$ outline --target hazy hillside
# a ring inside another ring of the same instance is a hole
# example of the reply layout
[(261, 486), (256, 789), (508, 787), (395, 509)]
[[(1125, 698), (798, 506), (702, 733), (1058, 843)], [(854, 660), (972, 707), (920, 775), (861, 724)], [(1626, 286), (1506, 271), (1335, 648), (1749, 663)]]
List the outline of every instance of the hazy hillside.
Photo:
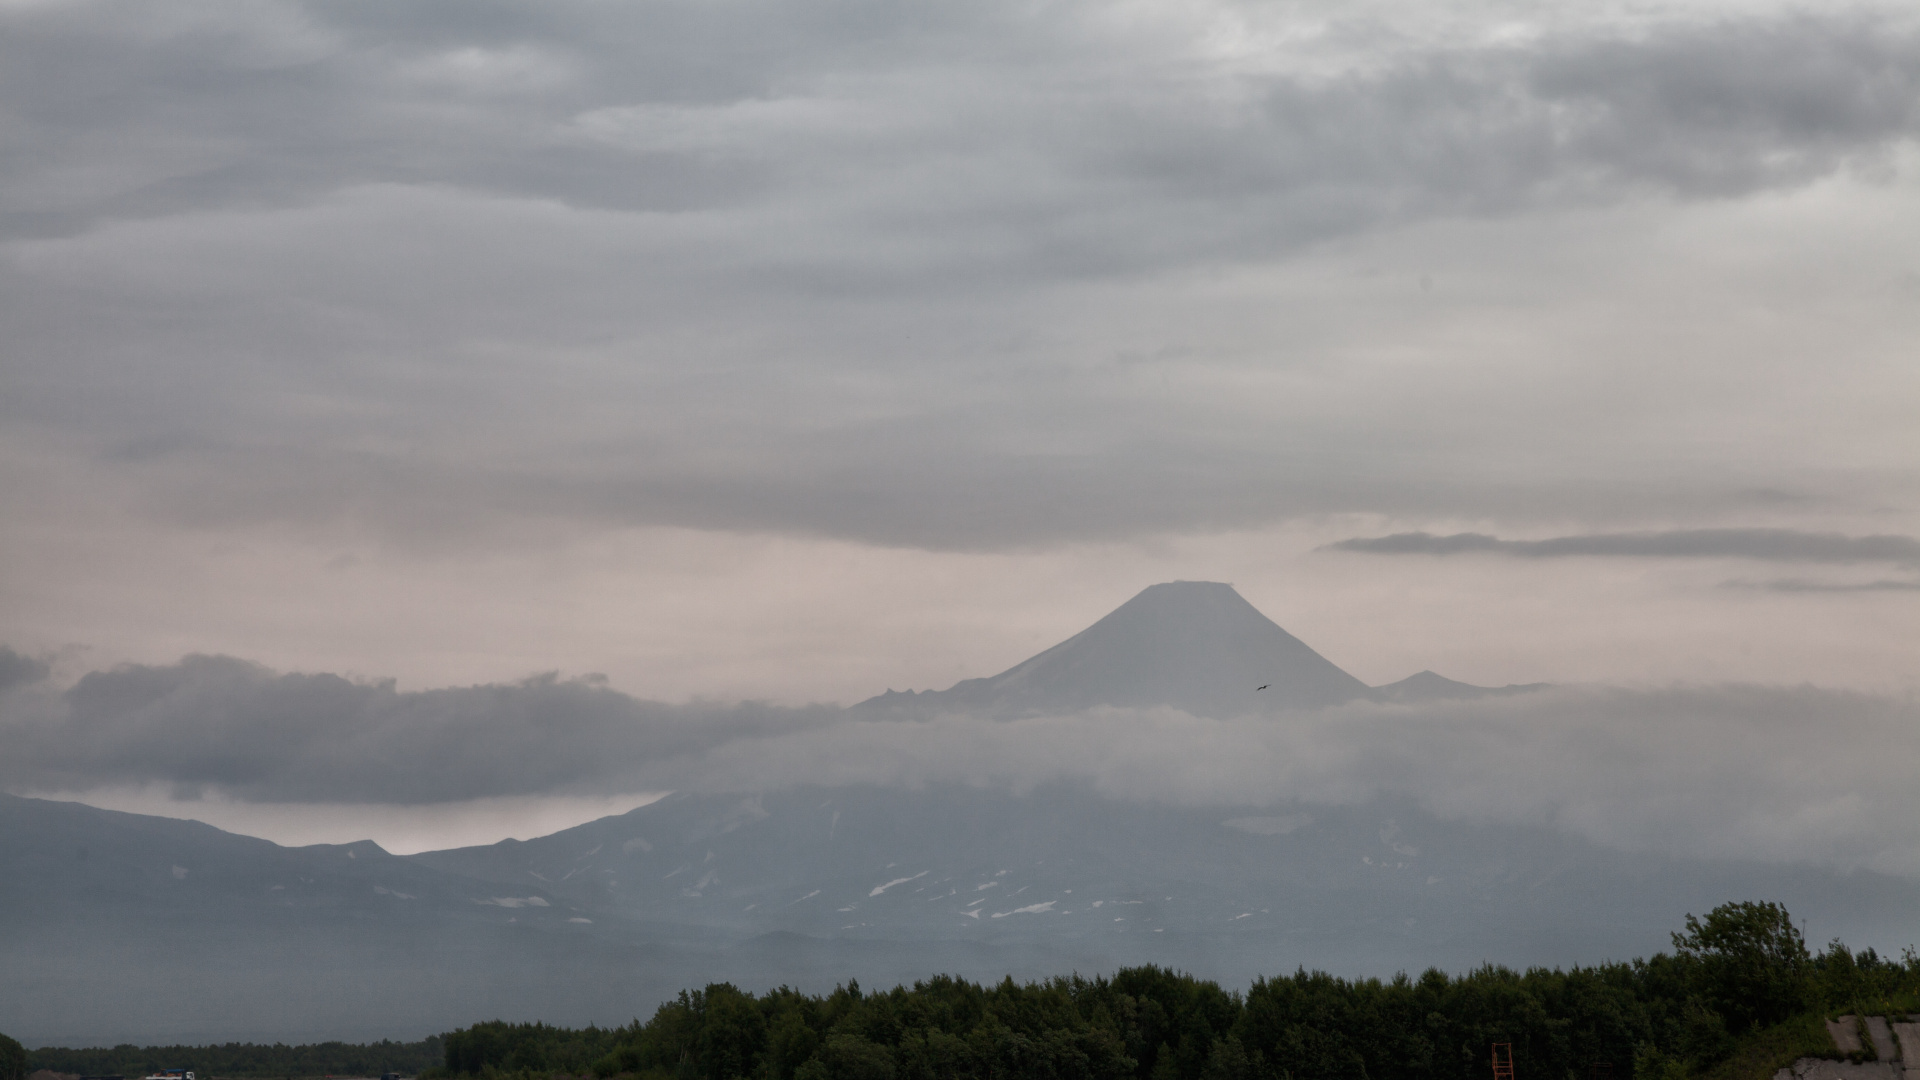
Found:
[(0, 961), (13, 976), (0, 999), (6, 1029), (38, 1042), (420, 1036), (481, 1015), (607, 1025), (643, 1015), (680, 988), (720, 978), (760, 990), (784, 983), (818, 991), (850, 978), (885, 986), (943, 971), (985, 980), (1156, 962), (1235, 982), (1305, 966), (1358, 974), (1478, 965), (1588, 962), (1658, 949), (1675, 918), (1737, 896), (1769, 895), (1806, 914), (1810, 934), (1896, 949), (1920, 904), (1920, 886), (1873, 875), (1627, 856), (1540, 830), (1462, 826), (1384, 805), (1287, 813), (1156, 808), (1074, 792), (848, 789), (676, 798), (537, 840), (396, 859), (369, 845), (289, 849), (191, 824), (15, 798), (0, 800), (0, 858), (28, 872), (8, 875)]
[(290, 849), (190, 822), (108, 812), (73, 804), (0, 797), (0, 965), (9, 975), (0, 993), (0, 1028), (35, 1041), (82, 1045), (137, 1040), (372, 1038), (394, 1033), (424, 1033), (449, 1015), (528, 1007), (507, 972), (538, 983), (542, 969), (591, 950), (573, 947), (561, 909), (508, 909), (481, 903), (488, 891), (364, 844)]
[(1737, 896), (1775, 896), (1806, 915), (1815, 934), (1893, 948), (1916, 936), (1910, 913), (1920, 909), (1920, 885), (1879, 875), (1620, 853), (1547, 830), (1444, 822), (1410, 807), (1377, 803), (1341, 808), (1182, 808), (1119, 800), (1064, 786), (1025, 794), (949, 787), (908, 792), (871, 787), (799, 790), (751, 796), (679, 796), (544, 838), (413, 856), (424, 865), (620, 916), (751, 934), (782, 933), (826, 940), (1066, 947), (1098, 969), (1154, 960), (1237, 980), (1303, 965), (1372, 975), (1436, 965), (1456, 970), (1488, 960), (1512, 964), (1590, 962), (1658, 949), (1675, 918)]

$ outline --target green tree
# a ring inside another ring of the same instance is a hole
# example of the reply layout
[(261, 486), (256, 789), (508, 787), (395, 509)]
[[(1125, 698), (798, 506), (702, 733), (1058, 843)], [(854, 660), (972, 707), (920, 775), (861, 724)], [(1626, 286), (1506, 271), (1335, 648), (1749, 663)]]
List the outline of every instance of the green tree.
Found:
[(819, 1046), (820, 1038), (807, 1023), (798, 1007), (790, 1007), (780, 1013), (771, 1025), (768, 1046), (769, 1053), (768, 1070), (770, 1080), (792, 1080), (797, 1067), (812, 1057)]
[(1685, 920), (1686, 932), (1671, 935), (1677, 955), (1697, 962), (1699, 986), (1709, 1004), (1725, 1018), (1729, 1030), (1740, 1033), (1756, 1025), (1771, 1025), (1808, 1008), (1811, 961), (1803, 936), (1782, 904), (1750, 901), (1723, 904), (1713, 909), (1703, 921), (1688, 913)]
[(26, 1075), (27, 1054), (21, 1043), (6, 1035), (0, 1033), (0, 1080), (23, 1080)]
[(841, 1033), (829, 1036), (816, 1057), (803, 1065), (796, 1072), (796, 1080), (894, 1080), (895, 1064), (892, 1055), (887, 1048), (857, 1035)]
[(704, 992), (701, 1030), (695, 1042), (699, 1074), (705, 1080), (733, 1080), (751, 1075), (765, 1048), (766, 1024), (754, 998), (728, 983), (710, 984)]

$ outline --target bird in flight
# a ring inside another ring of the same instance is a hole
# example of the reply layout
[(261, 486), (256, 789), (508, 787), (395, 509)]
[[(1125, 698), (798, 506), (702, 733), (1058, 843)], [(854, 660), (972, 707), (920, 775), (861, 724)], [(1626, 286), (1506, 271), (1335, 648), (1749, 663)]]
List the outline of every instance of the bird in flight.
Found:
[(1256, 692), (1265, 690), (1272, 684), (1264, 684), (1256, 688)]

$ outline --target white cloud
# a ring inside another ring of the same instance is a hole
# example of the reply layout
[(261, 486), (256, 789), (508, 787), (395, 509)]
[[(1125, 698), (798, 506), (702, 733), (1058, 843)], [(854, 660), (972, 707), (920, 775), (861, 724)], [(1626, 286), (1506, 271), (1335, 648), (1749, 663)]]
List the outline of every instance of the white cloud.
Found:
[(493, 49), (471, 46), (444, 50), (406, 62), (399, 68), (403, 79), (426, 86), (450, 89), (482, 96), (539, 92), (562, 86), (575, 77), (574, 67), (566, 59), (547, 50), (521, 45), (505, 48)]
[[(1193, 805), (1250, 806), (1342, 805), (1384, 797), (1405, 798), (1444, 818), (1550, 825), (1614, 847), (1687, 856), (1802, 861), (1920, 877), (1920, 799), (1909, 779), (1920, 770), (1920, 708), (1909, 702), (1816, 690), (1734, 686), (1650, 690), (1570, 688), (1500, 699), (1420, 707), (1355, 705), (1318, 713), (1214, 721), (1173, 712), (1099, 710), (1080, 715), (1006, 722), (950, 717), (919, 724), (848, 722), (801, 734), (733, 743), (661, 766), (690, 788), (755, 789), (792, 784), (1001, 785), (1021, 790), (1060, 780), (1088, 783), (1109, 796)], [(1255, 831), (1299, 822), (1299, 812), (1230, 818), (1229, 826)]]

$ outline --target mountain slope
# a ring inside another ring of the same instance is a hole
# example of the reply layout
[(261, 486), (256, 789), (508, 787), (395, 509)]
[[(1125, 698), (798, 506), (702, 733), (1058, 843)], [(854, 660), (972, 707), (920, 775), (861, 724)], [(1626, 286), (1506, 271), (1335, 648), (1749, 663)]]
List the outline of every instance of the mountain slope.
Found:
[(1172, 706), (1200, 716), (1226, 717), (1282, 708), (1318, 708), (1368, 696), (1370, 689), (1266, 617), (1225, 583), (1181, 581), (1152, 585), (1088, 628), (997, 676), (963, 681), (946, 691), (918, 694), (890, 694), (861, 703), (865, 707), (891, 706), (1013, 714), (1079, 710), (1099, 706), (1139, 707)]

